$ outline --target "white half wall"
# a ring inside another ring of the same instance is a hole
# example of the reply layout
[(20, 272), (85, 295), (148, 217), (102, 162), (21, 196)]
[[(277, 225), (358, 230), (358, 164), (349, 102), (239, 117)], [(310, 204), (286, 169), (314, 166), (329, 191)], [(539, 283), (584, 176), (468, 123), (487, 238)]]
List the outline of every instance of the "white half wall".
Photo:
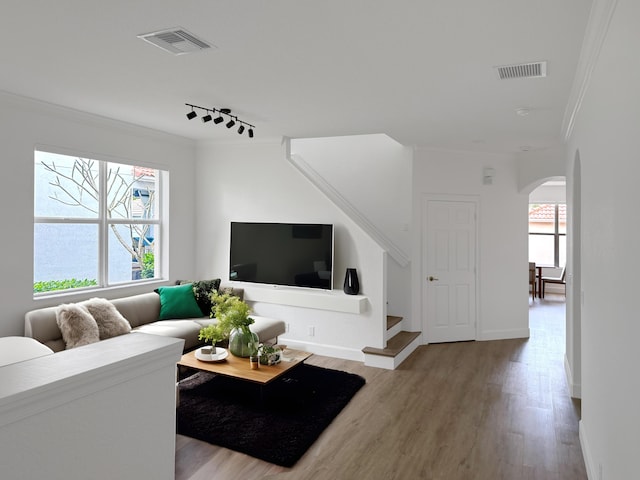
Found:
[[(0, 324), (0, 336), (24, 335), (24, 315), (27, 310), (97, 296), (96, 291), (73, 295), (62, 295), (37, 300), (33, 299), (33, 258), (34, 148), (44, 145), (88, 155), (93, 154), (139, 165), (170, 170), (170, 180), (168, 202), (171, 232), (163, 256), (167, 264), (166, 277), (171, 279), (190, 277), (194, 269), (194, 180), (195, 144), (190, 140), (93, 115), (0, 92), (0, 164), (5, 169), (0, 178), (0, 214), (6, 227), (5, 232), (0, 239), (0, 262), (3, 274), (0, 278), (0, 304), (4, 305)], [(109, 298), (150, 291), (152, 287), (148, 285), (131, 288), (116, 288), (100, 291), (99, 295)]]
[(333, 292), (327, 294), (327, 301), (331, 303), (331, 297), (341, 294), (346, 268), (353, 267), (358, 271), (362, 295), (367, 298), (366, 307), (362, 313), (358, 314), (264, 302), (251, 302), (255, 314), (285, 320), (289, 331), (279, 339), (281, 343), (343, 358), (363, 360), (361, 349), (366, 346), (383, 346), (386, 313), (385, 292), (386, 263), (385, 252), (287, 161), (285, 144), (275, 143), (216, 144), (204, 142), (199, 145), (196, 207), (197, 217), (196, 273), (199, 278), (222, 278), (223, 282), (243, 287), (250, 298), (265, 298), (258, 290), (276, 287), (239, 282), (230, 282), (228, 278), (230, 226), (231, 221), (326, 223), (334, 224), (335, 247)]
[[(479, 198), (478, 227), (478, 313), (477, 340), (488, 340), (529, 337), (528, 316), (528, 195), (518, 192), (518, 172), (515, 160), (508, 155), (417, 149), (414, 159), (413, 186), (414, 197), (413, 230), (413, 308), (414, 330), (421, 329), (426, 309), (422, 301), (421, 291), (426, 275), (422, 270), (422, 200), (425, 195), (466, 195)], [(492, 185), (483, 185), (483, 168), (493, 168), (495, 172)]]
[(116, 479), (131, 480), (147, 478), (171, 480), (175, 474), (176, 364), (182, 353), (184, 340), (138, 333), (132, 333), (89, 345), (1, 367), (0, 376), (3, 380), (0, 389), (0, 459), (2, 480), (14, 480), (46, 478), (53, 480)]

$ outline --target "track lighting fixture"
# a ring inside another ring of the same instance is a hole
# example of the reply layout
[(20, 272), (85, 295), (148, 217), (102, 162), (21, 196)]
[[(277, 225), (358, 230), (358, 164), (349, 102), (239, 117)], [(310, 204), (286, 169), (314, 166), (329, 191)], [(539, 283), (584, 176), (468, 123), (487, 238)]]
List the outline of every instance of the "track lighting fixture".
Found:
[[(228, 116), (228, 122), (225, 124), (227, 128), (231, 128), (239, 122), (240, 125), (237, 131), (241, 136), (248, 127), (248, 134), (249, 138), (254, 138), (254, 130), (255, 126), (241, 120), (236, 116), (231, 114), (231, 110), (227, 108), (207, 108), (187, 103), (186, 106), (191, 107), (191, 111), (186, 114), (187, 118), (190, 120), (197, 117), (196, 108), (204, 111), (207, 113), (201, 118), (203, 123), (210, 122), (212, 119), (214, 124), (219, 124), (225, 121), (224, 115)], [(217, 112), (218, 116), (214, 118), (213, 117)]]

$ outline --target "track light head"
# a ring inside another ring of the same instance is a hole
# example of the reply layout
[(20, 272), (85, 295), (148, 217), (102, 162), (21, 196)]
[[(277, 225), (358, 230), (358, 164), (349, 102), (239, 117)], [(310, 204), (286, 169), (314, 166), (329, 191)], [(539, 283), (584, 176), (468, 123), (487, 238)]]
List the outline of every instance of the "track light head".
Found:
[(245, 126), (241, 124), (239, 128), (238, 129), (238, 134), (240, 134), (240, 135), (244, 132), (245, 128)]
[(219, 116), (214, 119), (214, 123), (217, 124), (218, 124), (224, 121), (224, 119), (221, 115)]
[(250, 138), (253, 138), (254, 137), (254, 133), (252, 128), (251, 127), (248, 131), (248, 134)]
[(212, 120), (212, 118), (211, 114), (207, 113), (207, 115), (203, 116), (201, 119), (203, 123), (206, 123)]
[(232, 128), (235, 124), (235, 121), (232, 119), (230, 119), (229, 122), (226, 123), (226, 127), (228, 128)]
[(195, 111), (191, 110), (193, 111), (187, 113), (186, 115), (189, 120), (191, 120), (198, 116), (197, 115)]

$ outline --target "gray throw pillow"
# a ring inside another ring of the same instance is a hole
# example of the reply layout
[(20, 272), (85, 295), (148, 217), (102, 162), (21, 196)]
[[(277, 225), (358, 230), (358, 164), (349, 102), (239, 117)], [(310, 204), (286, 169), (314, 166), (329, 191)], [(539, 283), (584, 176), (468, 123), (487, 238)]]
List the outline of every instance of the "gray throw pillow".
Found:
[(131, 325), (120, 313), (111, 302), (103, 298), (93, 298), (80, 303), (80, 305), (84, 306), (93, 317), (98, 327), (100, 340), (106, 339), (125, 334), (131, 332)]
[(77, 304), (62, 304), (56, 308), (56, 321), (60, 329), (67, 349), (73, 348), (97, 342), (99, 341), (99, 332), (97, 323), (86, 308)]

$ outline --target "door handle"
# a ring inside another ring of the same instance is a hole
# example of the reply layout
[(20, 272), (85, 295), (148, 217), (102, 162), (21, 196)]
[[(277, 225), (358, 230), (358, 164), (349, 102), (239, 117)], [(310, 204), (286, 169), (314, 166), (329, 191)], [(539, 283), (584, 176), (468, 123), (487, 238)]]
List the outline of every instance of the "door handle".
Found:
[(433, 276), (429, 276), (428, 279), (431, 282), (440, 280), (438, 278)]

